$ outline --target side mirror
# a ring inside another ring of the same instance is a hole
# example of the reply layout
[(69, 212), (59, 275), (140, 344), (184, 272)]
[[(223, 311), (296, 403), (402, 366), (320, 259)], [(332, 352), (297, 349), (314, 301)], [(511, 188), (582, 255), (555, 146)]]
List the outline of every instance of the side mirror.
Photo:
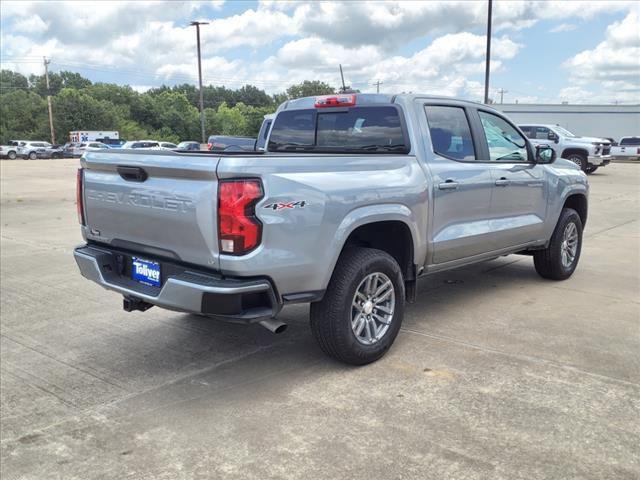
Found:
[(554, 162), (556, 158), (556, 153), (550, 146), (546, 145), (537, 145), (535, 148), (535, 153), (536, 163), (545, 164), (550, 164)]
[(552, 131), (549, 131), (547, 139), (556, 142), (554, 143), (558, 143), (559, 139), (557, 135)]

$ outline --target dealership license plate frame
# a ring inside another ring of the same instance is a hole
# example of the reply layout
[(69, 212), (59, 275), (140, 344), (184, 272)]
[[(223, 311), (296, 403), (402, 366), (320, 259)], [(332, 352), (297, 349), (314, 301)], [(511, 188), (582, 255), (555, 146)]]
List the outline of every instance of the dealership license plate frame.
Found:
[(131, 257), (131, 279), (144, 285), (159, 287), (161, 286), (162, 278), (161, 266), (159, 262), (154, 261), (138, 257)]

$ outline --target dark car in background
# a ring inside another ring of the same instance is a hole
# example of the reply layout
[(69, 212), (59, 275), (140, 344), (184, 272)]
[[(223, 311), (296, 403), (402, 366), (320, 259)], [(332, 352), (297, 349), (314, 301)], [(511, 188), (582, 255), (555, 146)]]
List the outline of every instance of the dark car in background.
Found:
[(200, 144), (199, 142), (191, 141), (182, 141), (184, 142), (180, 142), (177, 146), (177, 149), (183, 150), (194, 151), (199, 151), (200, 149)]
[(238, 151), (255, 151), (256, 138), (250, 137), (222, 136), (224, 135), (211, 135), (208, 140), (208, 150), (213, 151), (225, 151), (229, 152)]

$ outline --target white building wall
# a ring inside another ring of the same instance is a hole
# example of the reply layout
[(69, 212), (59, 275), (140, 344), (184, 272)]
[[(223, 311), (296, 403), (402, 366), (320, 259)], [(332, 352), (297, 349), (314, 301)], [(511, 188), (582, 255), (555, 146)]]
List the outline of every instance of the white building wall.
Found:
[(558, 105), (524, 104), (494, 104), (493, 107), (503, 112), (516, 123), (529, 123), (558, 124), (577, 135), (612, 138), (617, 141), (624, 136), (640, 136), (640, 105), (570, 105), (566, 104)]

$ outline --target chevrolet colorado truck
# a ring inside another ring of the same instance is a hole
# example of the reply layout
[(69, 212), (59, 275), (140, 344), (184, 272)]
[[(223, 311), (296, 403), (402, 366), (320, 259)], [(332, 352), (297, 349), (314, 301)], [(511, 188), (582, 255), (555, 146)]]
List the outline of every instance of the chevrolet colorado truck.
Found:
[(118, 150), (86, 151), (77, 174), (77, 207), (84, 243), (73, 254), (82, 275), (107, 289), (123, 294), (125, 311), (145, 310), (152, 306), (249, 323), (259, 323), (277, 333), (286, 327), (276, 316), (287, 304), (310, 303), (310, 327), (323, 351), (342, 362), (361, 365), (377, 360), (390, 348), (401, 326), (406, 302), (414, 301), (418, 277), (514, 253), (532, 255), (536, 271), (544, 278), (564, 281), (574, 273), (580, 257), (583, 231), (587, 218), (588, 183), (585, 175), (573, 162), (557, 159), (549, 145), (534, 146), (509, 119), (488, 106), (454, 99), (421, 95), (345, 94), (293, 100), (280, 105), (271, 126), (265, 152), (189, 152)]
[(527, 124), (518, 126), (527, 135), (533, 145), (545, 144), (551, 146), (558, 156), (572, 161), (588, 174), (594, 173), (599, 167), (608, 165), (612, 161), (611, 148), (611, 141), (607, 139), (594, 137), (582, 137), (574, 134), (558, 125)]

